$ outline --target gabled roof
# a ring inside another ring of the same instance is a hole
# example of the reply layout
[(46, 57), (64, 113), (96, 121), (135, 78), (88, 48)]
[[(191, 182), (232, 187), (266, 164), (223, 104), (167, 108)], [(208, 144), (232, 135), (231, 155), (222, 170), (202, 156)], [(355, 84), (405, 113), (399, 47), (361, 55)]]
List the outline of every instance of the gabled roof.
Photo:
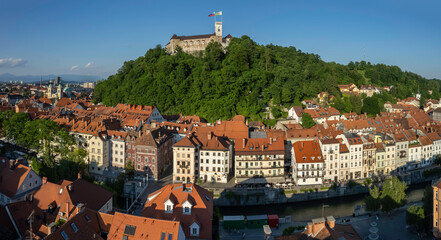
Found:
[(297, 141), (299, 142), (295, 142), (292, 146), (294, 151), (296, 163), (300, 164), (303, 163), (323, 163), (324, 161), (322, 157), (321, 150), (318, 142), (314, 141)]
[[(213, 210), (213, 194), (201, 187), (195, 184), (169, 184), (157, 191), (150, 194), (142, 212), (142, 216), (159, 219), (170, 220), (179, 220), (182, 225), (182, 229), (188, 238), (190, 235), (190, 226), (196, 221), (200, 227), (200, 231), (199, 238), (204, 239), (211, 239)], [(173, 208), (173, 213), (166, 213), (164, 204), (171, 194), (176, 198), (176, 202)], [(190, 197), (193, 204), (190, 215), (183, 214), (182, 204), (189, 199)]]
[(430, 140), (434, 141), (441, 140), (441, 139), (440, 135), (436, 132), (431, 132), (433, 133), (429, 133), (428, 132), (427, 137), (429, 137)]
[(93, 210), (98, 211), (113, 197), (113, 193), (106, 190), (98, 186), (83, 179), (78, 179), (72, 182), (68, 181), (64, 181), (59, 184), (48, 182), (43, 181), (41, 188), (34, 193), (34, 198), (38, 203), (38, 207), (42, 209), (48, 209), (48, 206), (51, 205), (55, 207), (61, 204), (69, 202), (72, 205), (76, 205), (80, 203), (86, 204), (87, 207)]
[[(13, 167), (10, 168), (9, 159), (3, 158), (0, 164), (0, 192), (10, 198), (14, 197), (24, 181), (28, 176), (29, 172), (34, 171), (29, 167), (18, 163), (14, 163)], [(35, 172), (35, 176), (39, 176), (36, 174)]]
[[(128, 236), (128, 239), (154, 239), (161, 240), (161, 236), (163, 233), (165, 237), (164, 240), (178, 240), (179, 235), (180, 233), (181, 225), (179, 221), (165, 220), (144, 217), (126, 214), (115, 212), (109, 233), (107, 237), (108, 240), (122, 240), (124, 235)], [(171, 233), (172, 237), (168, 238)], [(181, 238), (184, 236), (180, 236)]]
[(251, 155), (255, 154), (262, 155), (275, 155), (284, 154), (285, 148), (284, 140), (280, 138), (242, 138), (237, 140), (235, 144), (235, 151), (236, 155)]
[(201, 145), (200, 141), (197, 139), (195, 135), (191, 133), (192, 134), (189, 134), (185, 137), (183, 138), (173, 145), (173, 147), (192, 147), (194, 148)]
[(419, 140), (422, 145), (425, 146), (433, 144), (432, 140), (427, 136), (423, 136), (419, 137)]
[[(59, 240), (63, 239), (62, 232), (70, 239), (95, 239), (99, 240), (103, 239), (101, 236), (102, 231), (103, 233), (109, 232), (111, 223), (113, 219), (113, 215), (101, 213), (99, 213), (88, 208), (83, 208), (83, 209), (61, 226), (55, 231), (44, 239), (47, 240)], [(76, 232), (74, 228), (76, 228)]]

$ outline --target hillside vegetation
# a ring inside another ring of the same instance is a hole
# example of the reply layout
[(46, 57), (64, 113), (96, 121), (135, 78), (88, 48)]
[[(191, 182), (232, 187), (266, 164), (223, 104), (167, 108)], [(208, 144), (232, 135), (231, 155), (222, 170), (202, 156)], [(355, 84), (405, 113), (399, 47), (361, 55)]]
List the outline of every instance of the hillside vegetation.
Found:
[[(163, 114), (196, 114), (210, 120), (230, 118), (236, 114), (241, 114), (254, 119), (261, 119), (266, 106), (287, 107), (300, 104), (301, 100), (315, 97), (322, 91), (326, 91), (335, 96), (342, 97), (336, 85), (354, 83), (358, 86), (371, 83), (376, 86), (395, 86), (389, 94), (394, 98), (405, 98), (413, 95), (419, 88), (423, 99), (440, 97), (440, 84), (438, 80), (429, 80), (410, 72), (403, 72), (399, 67), (380, 64), (373, 65), (365, 62), (352, 62), (347, 65), (338, 64), (334, 62), (324, 62), (318, 55), (305, 53), (293, 47), (284, 47), (272, 45), (259, 45), (246, 36), (232, 40), (225, 54), (219, 44), (211, 42), (204, 53), (197, 56), (189, 55), (181, 51), (172, 56), (165, 53), (161, 46), (148, 50), (145, 55), (133, 60), (125, 62), (115, 75), (110, 76), (107, 80), (99, 82), (95, 88), (94, 99), (96, 103), (101, 102), (106, 105), (115, 105), (119, 103), (150, 105), (157, 106)], [(433, 95), (428, 94), (428, 90), (433, 90)]]

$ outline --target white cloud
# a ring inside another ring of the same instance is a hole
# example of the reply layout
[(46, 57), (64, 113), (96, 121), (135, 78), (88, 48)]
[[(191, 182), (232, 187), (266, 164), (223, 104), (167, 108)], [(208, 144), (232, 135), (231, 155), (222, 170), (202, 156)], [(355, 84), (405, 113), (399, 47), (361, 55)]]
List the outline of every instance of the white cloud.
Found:
[(75, 65), (71, 67), (71, 71), (73, 71), (79, 68), (79, 66), (77, 65)]
[(93, 66), (94, 64), (94, 62), (88, 62), (85, 66), (85, 68), (88, 68)]
[(0, 68), (11, 68), (23, 66), (27, 63), (27, 61), (20, 58), (15, 59), (11, 58), (2, 58), (4, 59), (0, 59)]

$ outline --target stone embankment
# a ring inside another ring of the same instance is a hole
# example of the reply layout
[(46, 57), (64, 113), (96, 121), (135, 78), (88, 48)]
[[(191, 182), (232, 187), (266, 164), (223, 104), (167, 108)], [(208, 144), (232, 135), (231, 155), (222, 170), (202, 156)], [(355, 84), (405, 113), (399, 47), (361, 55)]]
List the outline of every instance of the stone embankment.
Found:
[[(287, 188), (274, 188), (270, 187), (260, 188), (207, 188), (214, 193), (215, 198), (214, 202), (216, 206), (239, 206), (262, 205), (309, 201), (314, 200), (343, 197), (368, 193), (373, 184), (380, 186), (383, 178), (379, 181), (374, 183), (364, 180), (360, 180), (356, 182), (334, 185), (300, 186), (295, 186)], [(436, 178), (424, 178), (422, 172), (427, 169), (420, 169), (398, 176), (409, 185), (425, 182), (430, 182)], [(392, 177), (390, 176), (386, 176), (385, 178)]]

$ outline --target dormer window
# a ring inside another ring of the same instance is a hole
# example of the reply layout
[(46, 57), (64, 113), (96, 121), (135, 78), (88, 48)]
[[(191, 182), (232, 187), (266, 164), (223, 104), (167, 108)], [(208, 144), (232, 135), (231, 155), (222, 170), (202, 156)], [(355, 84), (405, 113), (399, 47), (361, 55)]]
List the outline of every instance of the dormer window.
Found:
[(174, 204), (173, 203), (169, 198), (165, 203), (164, 201), (165, 208), (165, 212), (168, 213), (173, 213), (173, 208)]
[(182, 204), (183, 210), (183, 214), (186, 215), (190, 215), (191, 213), (192, 204), (187, 200)]
[(200, 228), (198, 224), (195, 221), (190, 227), (190, 235), (193, 236), (199, 236), (199, 232)]

